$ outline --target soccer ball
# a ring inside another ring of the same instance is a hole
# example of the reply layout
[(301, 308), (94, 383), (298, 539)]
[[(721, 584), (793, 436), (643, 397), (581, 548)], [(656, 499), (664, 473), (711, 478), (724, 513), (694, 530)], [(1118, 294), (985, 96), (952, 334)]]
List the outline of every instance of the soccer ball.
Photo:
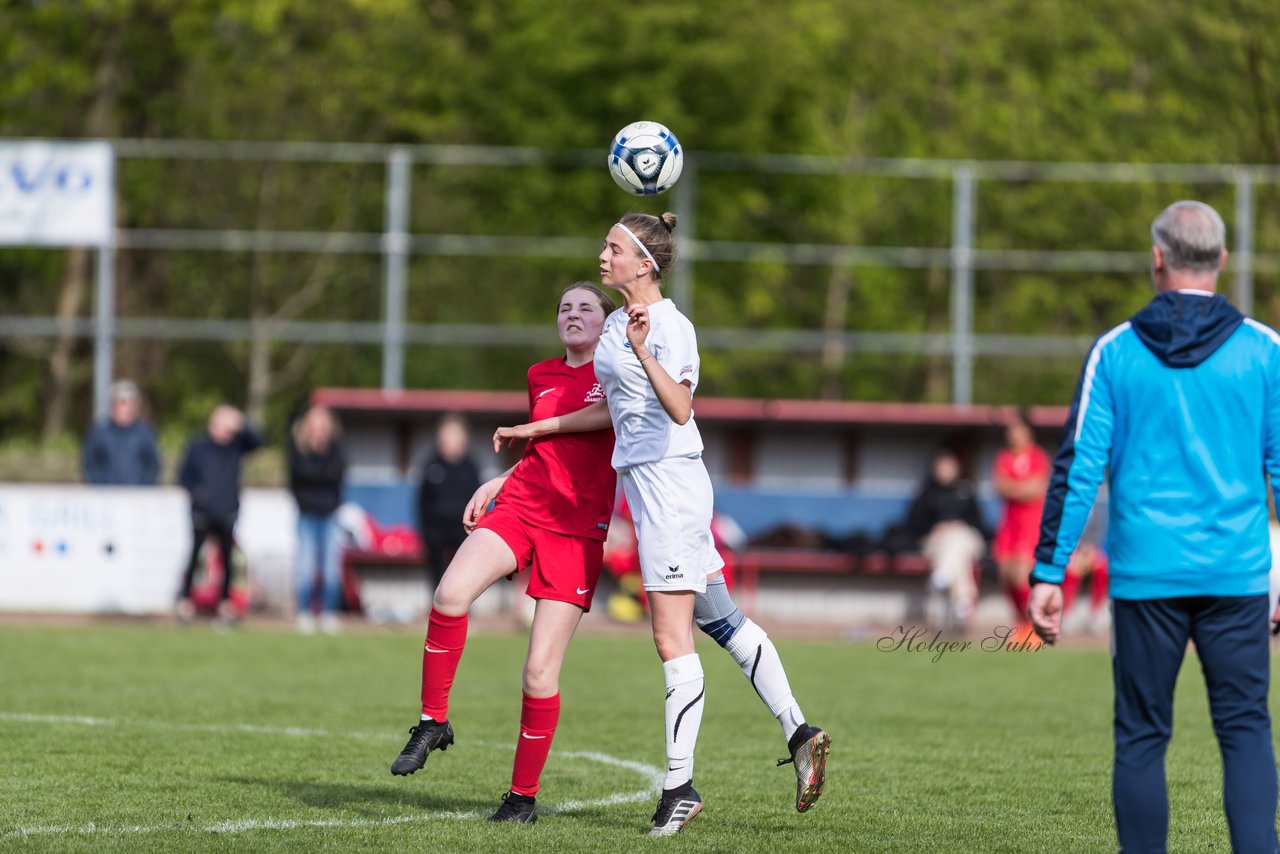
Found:
[(630, 124), (619, 131), (614, 138), (608, 156), (609, 171), (616, 183), (625, 190), (636, 195), (652, 195), (662, 193), (674, 185), (680, 176), (683, 165), (683, 150), (674, 134), (661, 123), (646, 121), (639, 121)]

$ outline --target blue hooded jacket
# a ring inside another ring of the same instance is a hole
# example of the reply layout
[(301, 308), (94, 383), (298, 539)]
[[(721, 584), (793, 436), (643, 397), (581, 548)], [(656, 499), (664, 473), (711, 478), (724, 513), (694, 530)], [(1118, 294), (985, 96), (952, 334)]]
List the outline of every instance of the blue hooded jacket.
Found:
[(1240, 313), (1222, 297), (1197, 291), (1162, 292), (1129, 320), (1100, 336), (1087, 355), (1055, 460), (1043, 516), (1033, 581), (1061, 582), (1104, 475), (1109, 484), (1108, 535), (1112, 597), (1118, 599), (1150, 599), (1204, 595), (1239, 596), (1267, 593), (1270, 562), (1266, 481), (1280, 477), (1280, 334)]

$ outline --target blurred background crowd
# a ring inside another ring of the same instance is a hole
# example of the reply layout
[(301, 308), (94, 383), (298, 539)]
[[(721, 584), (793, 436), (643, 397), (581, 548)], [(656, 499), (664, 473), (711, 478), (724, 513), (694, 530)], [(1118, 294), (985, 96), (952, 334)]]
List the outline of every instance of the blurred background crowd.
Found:
[[(0, 244), (0, 554), (52, 557), (20, 518), (36, 484), (181, 487), (191, 516), (163, 522), (189, 536), (161, 572), (181, 620), (206, 611), (229, 623), (256, 602), (247, 583), (271, 562), (236, 553), (251, 511), (242, 490), (289, 496), (269, 527), (289, 529), (289, 594), (271, 601), (304, 631), (336, 630), (336, 613), (370, 607), (375, 579), (391, 573), (425, 591), (462, 535), (458, 516), (475, 483), (511, 463), (466, 438), (521, 419), (524, 370), (554, 349), (547, 296), (592, 273), (601, 231), (627, 209), (679, 213), (678, 266), (667, 287), (698, 328), (702, 362), (698, 415), (717, 492), (720, 538), (748, 605), (840, 625), (912, 618), (959, 627), (1013, 620), (1020, 611), (1048, 463), (1088, 343), (1146, 302), (1150, 216), (1176, 198), (1201, 198), (1225, 214), (1232, 256), (1222, 288), (1241, 309), (1274, 326), (1280, 315), (1280, 5), (1264, 0), (1193, 4), (991, 0), (978, 4), (815, 1), (652, 3), (640, 10), (589, 3), (242, 0), (25, 1), (0, 5), (0, 142), (108, 140), (113, 157), (112, 233), (100, 246)], [(616, 129), (638, 118), (663, 121), (687, 149), (682, 181), (660, 200), (627, 198), (607, 177), (604, 147)], [(1105, 620), (1105, 513), (1074, 562), (1082, 631)], [(609, 541), (615, 619), (638, 620), (643, 608), (623, 507)], [(40, 520), (106, 519), (69, 491)], [(0, 202), (50, 176), (0, 167)]]

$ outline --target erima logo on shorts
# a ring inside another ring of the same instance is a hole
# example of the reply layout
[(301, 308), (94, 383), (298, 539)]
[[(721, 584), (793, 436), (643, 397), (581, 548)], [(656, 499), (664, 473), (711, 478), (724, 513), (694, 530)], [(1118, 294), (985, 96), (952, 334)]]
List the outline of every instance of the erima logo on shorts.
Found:
[(693, 365), (689, 364), (682, 367), (680, 374), (682, 376), (693, 372)]
[(597, 528), (602, 531), (608, 531), (608, 522), (597, 522), (596, 525)]
[(683, 579), (683, 573), (679, 572), (679, 565), (672, 567), (668, 566), (669, 573), (665, 576), (665, 580)]

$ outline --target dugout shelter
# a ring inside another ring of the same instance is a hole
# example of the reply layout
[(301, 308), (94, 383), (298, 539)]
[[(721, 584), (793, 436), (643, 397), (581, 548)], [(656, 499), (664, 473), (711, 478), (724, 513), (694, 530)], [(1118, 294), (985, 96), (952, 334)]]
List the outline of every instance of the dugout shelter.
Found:
[[(1009, 407), (913, 403), (752, 399), (696, 397), (695, 413), (706, 447), (704, 459), (715, 486), (717, 512), (731, 516), (753, 544), (740, 556), (743, 605), (785, 617), (807, 616), (840, 622), (910, 615), (918, 606), (924, 562), (912, 553), (886, 553), (878, 547), (886, 530), (902, 521), (935, 449), (944, 444), (958, 452), (967, 475), (977, 486), (987, 527), (994, 530), (1001, 507), (990, 480), (994, 456), (1003, 443)], [(311, 399), (332, 408), (342, 419), (349, 462), (347, 496), (385, 525), (412, 524), (416, 467), (431, 449), (438, 421), (447, 413), (460, 413), (468, 422), (472, 438), (471, 454), (487, 478), (517, 461), (521, 448), (494, 454), (489, 443), (495, 427), (527, 421), (527, 394), (517, 391), (412, 390), (322, 388)], [(1068, 411), (1062, 406), (1030, 410), (1038, 442), (1052, 452)]]

